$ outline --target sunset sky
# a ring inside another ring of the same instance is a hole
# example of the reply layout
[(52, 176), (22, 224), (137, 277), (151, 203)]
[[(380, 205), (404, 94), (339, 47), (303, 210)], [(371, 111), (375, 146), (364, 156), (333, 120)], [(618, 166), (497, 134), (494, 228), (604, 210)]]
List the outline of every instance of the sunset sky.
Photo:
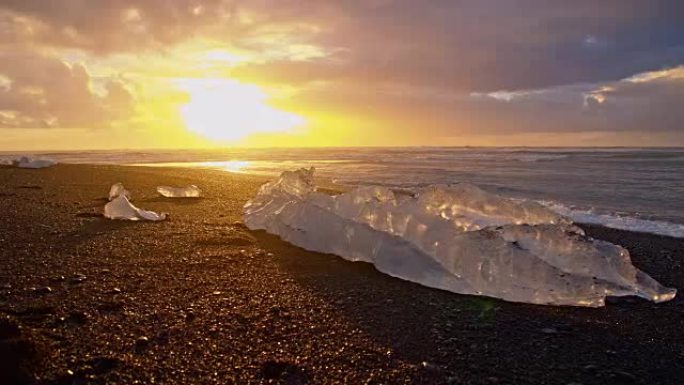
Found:
[(187, 148), (237, 146), (395, 146), (414, 145), (643, 146), (684, 146), (684, 1), (604, 0), (543, 1), (539, 0), (443, 0), (439, 1), (399, 0), (247, 0), (59, 0), (3, 0), (0, 4), (0, 150), (41, 150), (135, 148)]

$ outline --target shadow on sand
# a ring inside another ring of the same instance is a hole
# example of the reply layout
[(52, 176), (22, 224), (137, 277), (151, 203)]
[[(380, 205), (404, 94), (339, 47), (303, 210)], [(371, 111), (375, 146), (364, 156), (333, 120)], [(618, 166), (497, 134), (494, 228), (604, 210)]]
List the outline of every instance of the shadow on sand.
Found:
[(143, 199), (139, 202), (154, 203), (169, 203), (183, 205), (192, 205), (201, 203), (206, 199), (202, 197), (186, 197), (170, 198), (159, 196), (156, 197)]
[[(669, 303), (656, 305), (640, 300), (613, 303), (599, 309), (543, 306), (505, 302), (492, 298), (457, 294), (425, 287), (380, 273), (371, 264), (347, 261), (337, 256), (310, 252), (287, 243), (262, 231), (249, 231), (266, 250), (273, 253), (280, 267), (298, 283), (306, 287), (329, 304), (344, 317), (378, 342), (391, 348), (395, 357), (422, 365), (431, 365), (445, 377), (466, 372), (477, 378), (492, 377), (504, 382), (523, 382), (533, 374), (538, 382), (553, 382), (559, 378), (582, 382), (596, 381), (598, 376), (609, 383), (617, 377), (631, 378), (636, 366), (641, 370), (641, 375), (652, 380), (674, 378), (681, 374), (666, 340), (655, 343), (664, 337), (657, 331), (671, 328), (667, 315), (681, 310), (682, 300), (676, 299)], [(644, 354), (659, 358), (643, 366)]]

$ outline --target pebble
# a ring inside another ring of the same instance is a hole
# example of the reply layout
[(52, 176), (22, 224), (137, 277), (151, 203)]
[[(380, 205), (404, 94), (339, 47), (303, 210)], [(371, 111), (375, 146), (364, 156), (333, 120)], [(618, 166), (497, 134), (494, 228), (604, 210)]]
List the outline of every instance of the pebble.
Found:
[(430, 363), (426, 361), (422, 361), (420, 364), (420, 367), (425, 370), (431, 372), (437, 372), (439, 371), (439, 367), (437, 365)]
[(118, 359), (109, 357), (96, 357), (90, 363), (92, 368), (95, 373), (101, 374), (106, 373), (112, 370), (117, 367), (120, 361)]
[(306, 376), (302, 370), (297, 366), (287, 362), (270, 360), (265, 362), (261, 366), (261, 375), (264, 379), (271, 380), (277, 380), (286, 377), (290, 377), (288, 383), (306, 383)]
[(89, 318), (89, 314), (85, 312), (81, 311), (71, 311), (68, 316), (59, 319), (73, 324), (77, 324), (82, 325), (88, 322)]
[(81, 274), (75, 274), (70, 280), (71, 283), (75, 283), (76, 284), (84, 282), (87, 278), (85, 275)]
[(191, 322), (195, 320), (197, 316), (193, 311), (187, 311), (185, 315), (185, 319), (187, 322)]
[(53, 290), (51, 287), (47, 286), (39, 288), (38, 288), (34, 290), (37, 294), (48, 294), (53, 292)]
[(632, 374), (628, 372), (617, 370), (619, 371), (614, 371), (610, 373), (610, 377), (619, 381), (619, 383), (625, 384), (626, 383), (633, 383), (637, 381), (637, 377)]
[(140, 352), (141, 351), (145, 349), (149, 346), (149, 339), (143, 335), (136, 340), (135, 347), (136, 351)]

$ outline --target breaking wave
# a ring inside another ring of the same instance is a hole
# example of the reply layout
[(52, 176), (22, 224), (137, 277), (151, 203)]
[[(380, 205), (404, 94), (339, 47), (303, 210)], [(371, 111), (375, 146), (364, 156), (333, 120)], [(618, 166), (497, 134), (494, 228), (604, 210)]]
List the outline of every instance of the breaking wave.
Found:
[(622, 230), (647, 233), (679, 238), (684, 238), (684, 224), (673, 223), (665, 221), (655, 220), (649, 220), (626, 215), (599, 213), (592, 209), (580, 209), (569, 207), (558, 202), (544, 201), (540, 201), (540, 203), (554, 211), (573, 220), (574, 222), (600, 225), (606, 227)]

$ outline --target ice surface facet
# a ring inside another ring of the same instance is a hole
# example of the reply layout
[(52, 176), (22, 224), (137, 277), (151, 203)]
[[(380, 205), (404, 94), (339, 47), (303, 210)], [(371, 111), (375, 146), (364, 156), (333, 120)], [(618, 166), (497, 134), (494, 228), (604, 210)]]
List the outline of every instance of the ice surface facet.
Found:
[(201, 191), (196, 185), (191, 185), (186, 187), (181, 187), (161, 186), (157, 187), (157, 192), (161, 195), (165, 197), (172, 198), (196, 198), (201, 197)]
[(109, 219), (126, 220), (139, 221), (137, 220), (160, 221), (165, 220), (167, 216), (166, 212), (159, 214), (155, 212), (140, 209), (133, 205), (125, 194), (120, 194), (104, 206), (104, 216)]
[(295, 171), (286, 171), (276, 180), (262, 186), (256, 196), (244, 206), (244, 223), (251, 229), (263, 229), (307, 250), (336, 254), (348, 260), (373, 263), (378, 270), (387, 274), (427, 286), (459, 293), (491, 296), (510, 301), (552, 305), (603, 306), (606, 296), (637, 295), (655, 302), (667, 301), (674, 297), (676, 290), (666, 288), (632, 265), (628, 251), (620, 246), (588, 237), (568, 219), (535, 202), (517, 201), (486, 192), (473, 185), (436, 186), (424, 189), (417, 196), (399, 195), (384, 187), (367, 186), (334, 196), (316, 192), (313, 180), (314, 169), (302, 169)]
[(108, 198), (110, 202), (111, 201), (117, 197), (121, 195), (125, 196), (129, 199), (131, 198), (129, 191), (125, 189), (122, 183), (117, 183), (113, 185), (112, 185), (110, 189)]

